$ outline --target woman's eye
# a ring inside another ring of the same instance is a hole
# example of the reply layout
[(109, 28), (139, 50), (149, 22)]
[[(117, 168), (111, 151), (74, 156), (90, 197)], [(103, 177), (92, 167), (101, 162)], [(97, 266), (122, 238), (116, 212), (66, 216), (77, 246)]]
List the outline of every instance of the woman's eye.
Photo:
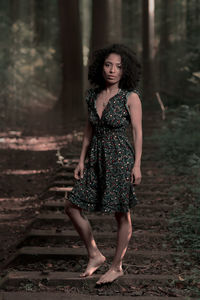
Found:
[(123, 68), (121, 67), (123, 66), (118, 66), (119, 69)]

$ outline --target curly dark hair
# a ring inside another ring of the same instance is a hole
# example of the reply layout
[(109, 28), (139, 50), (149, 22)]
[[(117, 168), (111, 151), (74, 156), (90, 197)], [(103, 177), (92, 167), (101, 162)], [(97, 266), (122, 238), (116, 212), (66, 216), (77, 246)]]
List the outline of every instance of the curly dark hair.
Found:
[(128, 90), (132, 90), (137, 88), (140, 80), (141, 72), (141, 65), (137, 59), (135, 52), (128, 47), (123, 44), (113, 44), (107, 47), (97, 50), (93, 53), (92, 62), (89, 66), (88, 79), (91, 84), (101, 88), (105, 88), (105, 81), (102, 74), (103, 66), (105, 60), (112, 52), (121, 56), (122, 68), (123, 74), (122, 72), (122, 77), (119, 83), (120, 88)]

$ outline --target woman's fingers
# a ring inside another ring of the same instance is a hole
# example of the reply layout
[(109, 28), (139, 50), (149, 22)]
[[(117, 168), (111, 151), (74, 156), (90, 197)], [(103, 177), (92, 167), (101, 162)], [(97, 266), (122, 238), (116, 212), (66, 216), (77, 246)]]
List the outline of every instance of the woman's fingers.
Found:
[(75, 169), (74, 172), (74, 177), (77, 179), (83, 178), (83, 172), (84, 168), (83, 168), (78, 165)]
[(83, 178), (83, 168), (82, 170), (81, 168), (80, 173), (81, 178)]
[(78, 179), (78, 174), (76, 170), (75, 169), (74, 174), (75, 179)]
[(141, 172), (140, 172), (133, 170), (132, 174), (131, 175), (131, 183), (136, 184), (134, 185), (140, 184), (142, 176), (141, 177)]
[(140, 184), (141, 180), (141, 176), (140, 175), (136, 175), (134, 176), (133, 174), (133, 183), (137, 185), (138, 184)]
[(78, 176), (79, 170), (78, 166), (77, 166), (74, 171), (74, 175), (75, 179), (79, 179), (79, 174)]
[(135, 183), (135, 178), (134, 174), (131, 174), (131, 183)]
[(137, 184), (135, 185), (140, 184), (141, 180), (141, 177), (136, 177), (135, 182), (134, 180), (134, 184)]

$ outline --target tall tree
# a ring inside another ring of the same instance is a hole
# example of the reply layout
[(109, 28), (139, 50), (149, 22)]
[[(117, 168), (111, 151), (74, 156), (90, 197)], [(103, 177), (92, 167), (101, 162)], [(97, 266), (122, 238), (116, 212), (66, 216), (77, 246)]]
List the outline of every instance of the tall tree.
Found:
[(127, 0), (122, 2), (122, 35), (123, 43), (127, 44), (128, 45), (132, 48), (139, 53), (141, 49), (141, 44), (142, 40), (141, 38), (142, 34), (141, 29), (141, 9), (140, 0), (133, 1), (131, 0)]
[(170, 82), (169, 82), (171, 77), (170, 74), (170, 67), (169, 63), (170, 59), (170, 50), (171, 46), (170, 39), (170, 22), (171, 6), (173, 5), (172, 0), (168, 0), (170, 1), (165, 1), (161, 3), (161, 9), (160, 32), (159, 54), (159, 68), (158, 72), (159, 72), (160, 89), (165, 91), (167, 88), (167, 86), (170, 86)]
[(88, 63), (90, 48), (91, 33), (92, 27), (92, 20), (91, 22), (92, 16), (92, 0), (80, 0), (80, 10), (81, 18), (82, 38), (83, 58), (83, 89), (85, 90), (89, 87), (88, 76)]
[(148, 98), (148, 102), (151, 106), (152, 104), (153, 97), (155, 97), (154, 92), (155, 92), (154, 88), (154, 75), (153, 71), (154, 55), (153, 46), (154, 48), (154, 0), (143, 0), (142, 3), (142, 33), (143, 31), (142, 38), (143, 49), (142, 53), (143, 73), (143, 95), (145, 102)]
[(79, 0), (58, 0), (59, 13), (60, 21), (60, 32), (62, 56), (62, 69), (63, 73), (62, 88), (61, 92), (60, 97), (54, 109), (61, 109), (65, 117), (74, 117), (79, 115), (82, 111), (83, 102), (82, 99), (82, 68), (83, 70), (82, 51), (81, 34), (80, 27), (79, 4)]
[(45, 18), (45, 12), (47, 7), (45, 7), (46, 5), (45, 1), (35, 0), (34, 3), (34, 9), (35, 13), (34, 17), (35, 37), (34, 35), (35, 43), (35, 44), (39, 44), (39, 43), (44, 41), (45, 35), (45, 24), (44, 26)]
[(18, 5), (17, 1), (13, 0), (9, 0), (10, 16), (11, 20), (13, 23), (18, 19), (19, 15), (19, 3)]
[(91, 49), (91, 51), (95, 50), (102, 47), (106, 46), (111, 43), (121, 42), (121, 0), (93, 0), (93, 5), (92, 26)]

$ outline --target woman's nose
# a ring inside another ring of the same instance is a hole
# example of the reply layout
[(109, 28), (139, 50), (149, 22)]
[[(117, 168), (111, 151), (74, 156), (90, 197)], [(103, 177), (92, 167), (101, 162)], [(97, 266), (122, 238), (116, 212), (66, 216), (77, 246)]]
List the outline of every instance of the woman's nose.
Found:
[(115, 66), (113, 65), (112, 67), (111, 65), (110, 72), (114, 72), (115, 70)]

